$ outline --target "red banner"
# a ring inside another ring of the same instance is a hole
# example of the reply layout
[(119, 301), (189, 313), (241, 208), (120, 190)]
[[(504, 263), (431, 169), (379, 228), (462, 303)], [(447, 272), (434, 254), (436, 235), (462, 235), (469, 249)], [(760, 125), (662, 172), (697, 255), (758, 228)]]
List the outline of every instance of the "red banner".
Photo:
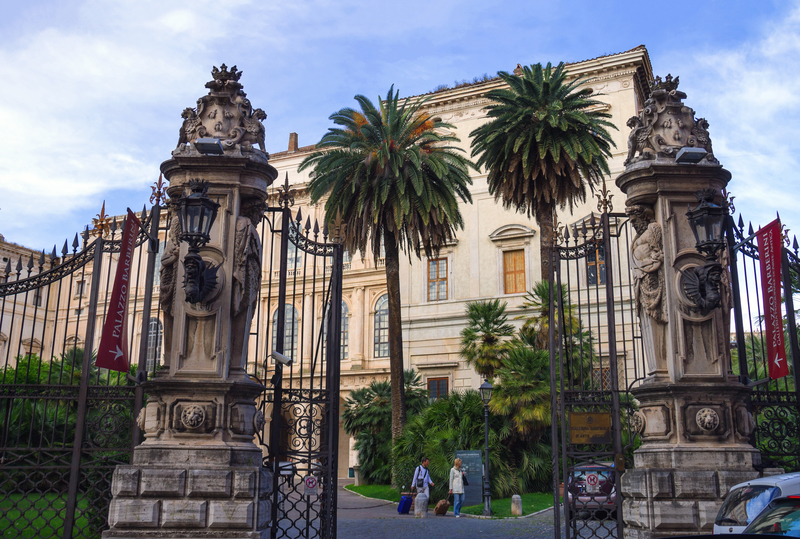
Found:
[(110, 307), (103, 330), (95, 365), (99, 368), (104, 368), (125, 373), (129, 372), (129, 364), (127, 340), (127, 320), (129, 293), (132, 287), (130, 282), (134, 249), (141, 225), (140, 219), (128, 208), (127, 222), (123, 235), (119, 258), (112, 291), (109, 303)]
[(789, 369), (785, 345), (782, 319), (781, 282), (781, 253), (782, 248), (781, 225), (779, 220), (776, 220), (758, 231), (757, 236), (760, 263), (762, 292), (764, 308), (764, 316), (766, 331), (765, 337), (767, 345), (768, 371), (770, 378), (777, 379), (789, 375)]

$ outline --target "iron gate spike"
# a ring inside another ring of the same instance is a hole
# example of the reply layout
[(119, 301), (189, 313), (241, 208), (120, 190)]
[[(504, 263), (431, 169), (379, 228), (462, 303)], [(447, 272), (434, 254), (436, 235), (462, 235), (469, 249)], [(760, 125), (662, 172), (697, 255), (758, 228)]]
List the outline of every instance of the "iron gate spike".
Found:
[(33, 268), (35, 265), (32, 253), (30, 253), (29, 262), (28, 260), (27, 267), (29, 274), (30, 272)]
[(51, 265), (52, 265), (57, 257), (57, 253), (55, 243), (51, 254), (50, 255), (50, 261)]
[(16, 268), (17, 275), (19, 275), (21, 273), (23, 266), (21, 259), (21, 254), (20, 256), (17, 263)]
[(44, 249), (42, 250), (41, 253), (39, 260), (39, 263), (40, 273), (46, 261)]
[(569, 233), (569, 228), (570, 227), (566, 226), (564, 228), (564, 236), (565, 240), (569, 241), (570, 237), (571, 237)]
[(754, 230), (753, 229), (751, 221), (749, 224), (749, 228), (748, 235), (750, 235), (754, 234)]
[(314, 228), (313, 230), (316, 238), (319, 235), (320, 229), (317, 218), (315, 220)]
[(80, 245), (78, 237), (78, 233), (76, 233), (74, 237), (73, 244), (72, 242), (73, 251), (77, 251), (77, 249), (79, 246)]
[(123, 217), (121, 224), (121, 233), (123, 233), (125, 229), (126, 225), (127, 218), (125, 217)]
[(11, 264), (11, 260), (9, 259), (7, 263), (5, 271), (6, 279), (7, 280), (9, 275), (12, 273)]
[(302, 217), (301, 208), (298, 208), (296, 219), (297, 223), (299, 223), (302, 221)]
[(595, 229), (597, 225), (596, 222), (595, 217), (593, 211), (590, 215), (590, 224), (593, 229)]
[(743, 232), (744, 228), (744, 223), (742, 215), (740, 213), (738, 224), (739, 229)]
[(587, 230), (586, 222), (585, 219), (582, 223), (581, 233), (584, 239), (585, 239), (588, 233)]
[(118, 225), (117, 224), (117, 219), (115, 216), (110, 226), (110, 229), (112, 233), (112, 238), (115, 233), (117, 229)]
[(797, 235), (793, 236), (793, 248), (795, 251), (796, 253), (798, 250), (798, 242), (796, 236)]
[(305, 226), (306, 236), (308, 233), (311, 230), (310, 217), (311, 216), (307, 217)]
[(62, 249), (62, 256), (65, 257), (68, 253), (69, 252), (68, 247), (68, 241), (65, 239), (64, 245)]

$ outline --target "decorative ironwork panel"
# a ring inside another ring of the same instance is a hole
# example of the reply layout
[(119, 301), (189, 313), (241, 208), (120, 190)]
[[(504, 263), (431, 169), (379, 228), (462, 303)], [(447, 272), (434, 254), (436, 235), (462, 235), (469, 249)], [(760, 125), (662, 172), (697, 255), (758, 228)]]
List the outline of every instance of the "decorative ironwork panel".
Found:
[[(622, 528), (622, 497), (619, 493), (620, 477), (626, 461), (632, 464), (634, 437), (629, 420), (634, 410), (634, 401), (627, 393), (644, 379), (642, 342), (634, 305), (633, 279), (628, 261), (632, 234), (627, 217), (620, 214), (603, 213), (598, 218), (593, 214), (583, 220), (558, 230), (559, 243), (553, 251), (552, 284), (549, 291), (550, 317), (551, 385), (558, 390), (552, 395), (555, 512), (556, 536), (588, 538), (620, 537)], [(566, 529), (560, 531), (562, 510)], [(559, 497), (564, 497), (564, 504), (559, 506)]]
[[(111, 309), (108, 303), (123, 226), (106, 218), (94, 239), (88, 230), (60, 249), (9, 262), (0, 272), (4, 278), (0, 288), (0, 537), (97, 538), (106, 527), (111, 480), (115, 466), (129, 462), (134, 436), (135, 403), (142, 391), (123, 374), (94, 367), (95, 352), (103, 322)], [(155, 251), (147, 240), (147, 230), (156, 231), (160, 212), (157, 206), (149, 214), (142, 213), (143, 228), (137, 240), (128, 317), (131, 340), (129, 354), (134, 362), (140, 351), (135, 338), (142, 329), (143, 307), (152, 303), (152, 286), (146, 286), (148, 267), (152, 271)]]

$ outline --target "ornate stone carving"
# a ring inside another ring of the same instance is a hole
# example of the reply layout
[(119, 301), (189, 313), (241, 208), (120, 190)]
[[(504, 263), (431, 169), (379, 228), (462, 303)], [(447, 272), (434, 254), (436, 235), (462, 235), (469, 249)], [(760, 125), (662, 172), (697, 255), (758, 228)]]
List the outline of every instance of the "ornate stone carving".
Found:
[(266, 420), (264, 415), (261, 410), (257, 410), (253, 419), (253, 425), (256, 433), (262, 432), (262, 431), (266, 424)]
[(187, 429), (195, 429), (203, 425), (205, 418), (205, 410), (200, 405), (188, 405), (182, 409), (180, 420)]
[(637, 411), (633, 413), (631, 421), (631, 426), (634, 432), (641, 435), (644, 431), (646, 426), (646, 417), (641, 411)]
[(736, 432), (743, 438), (748, 438), (754, 432), (756, 425), (753, 415), (749, 412), (745, 406), (740, 406), (735, 409), (735, 422)]
[(258, 144), (261, 150), (265, 152), (265, 130), (262, 122), (268, 117), (263, 110), (253, 108), (239, 81), (242, 73), (234, 65), (229, 71), (226, 65), (222, 64), (219, 70), (215, 66), (212, 71), (213, 80), (205, 84), (210, 93), (198, 100), (196, 109), (186, 108), (182, 114), (184, 121), (180, 129), (178, 147), (193, 142), (199, 138), (218, 138), (227, 150), (238, 144), (244, 147), (250, 147), (254, 144)]
[(657, 157), (674, 157), (681, 148), (686, 147), (704, 148), (708, 153), (704, 160), (716, 164), (708, 131), (709, 122), (702, 118), (695, 120), (695, 111), (689, 107), (685, 106), (682, 100), (687, 97), (685, 93), (678, 90), (679, 78), (669, 75), (663, 80), (658, 76), (651, 84), (651, 92), (640, 115), (629, 118), (627, 124), (631, 129), (628, 140), (628, 154), (625, 162), (626, 166), (641, 160), (655, 159)]
[(250, 200), (242, 203), (239, 216), (236, 221), (236, 230), (234, 242), (234, 256), (232, 302), (231, 307), (231, 325), (232, 337), (231, 370), (242, 370), (246, 359), (249, 329), (259, 296), (261, 279), (261, 257), (262, 247), (257, 228), (266, 208), (266, 204), (259, 200)]
[(180, 253), (180, 242), (179, 237), (181, 232), (180, 223), (175, 206), (169, 203), (168, 210), (169, 229), (161, 259), (159, 300), (161, 307), (163, 319), (163, 332), (165, 356), (165, 366), (169, 365), (172, 348), (173, 315), (174, 309), (177, 274), (177, 265)]
[(140, 410), (139, 414), (137, 416), (136, 423), (141, 432), (145, 430), (146, 410), (146, 409), (147, 408), (143, 407)]
[(702, 408), (696, 413), (695, 420), (698, 426), (705, 432), (712, 432), (720, 425), (720, 418), (716, 411), (710, 408)]
[(635, 299), (644, 342), (644, 347), (648, 365), (648, 375), (658, 371), (666, 371), (666, 325), (668, 321), (665, 300), (666, 288), (663, 264), (664, 260), (662, 227), (655, 221), (653, 209), (643, 205), (631, 205), (626, 210), (636, 234), (631, 246)]

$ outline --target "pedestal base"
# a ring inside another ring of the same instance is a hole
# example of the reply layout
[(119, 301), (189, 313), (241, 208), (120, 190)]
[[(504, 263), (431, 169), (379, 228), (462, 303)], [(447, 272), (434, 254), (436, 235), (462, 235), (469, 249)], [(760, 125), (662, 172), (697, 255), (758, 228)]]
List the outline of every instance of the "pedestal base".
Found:
[(152, 447), (139, 446), (134, 450), (133, 465), (119, 467), (115, 470), (112, 483), (113, 498), (109, 511), (109, 524), (111, 528), (102, 534), (103, 539), (119, 538), (232, 539), (264, 539), (269, 536), (271, 472), (261, 467), (261, 453), (259, 449), (220, 447), (193, 448), (160, 446)]
[(640, 448), (634, 455), (636, 468), (626, 471), (622, 476), (624, 535), (625, 539), (644, 539), (712, 532), (715, 518), (725, 497), (733, 485), (761, 476), (752, 466), (759, 463), (760, 453), (754, 448), (745, 446), (735, 447), (687, 447), (673, 446)]

